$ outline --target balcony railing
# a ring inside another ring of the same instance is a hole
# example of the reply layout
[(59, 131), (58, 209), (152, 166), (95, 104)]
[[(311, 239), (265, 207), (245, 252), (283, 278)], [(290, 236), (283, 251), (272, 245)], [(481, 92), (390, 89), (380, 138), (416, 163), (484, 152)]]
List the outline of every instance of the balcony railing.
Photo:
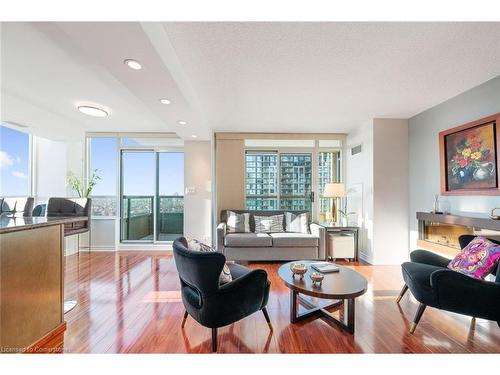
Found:
[(170, 241), (183, 235), (183, 222), (184, 200), (184, 196), (168, 195), (170, 196), (163, 195), (159, 196), (156, 209), (157, 215), (156, 232), (157, 230), (156, 240), (154, 237), (154, 196), (132, 196), (128, 195), (123, 197), (122, 205), (123, 209), (123, 216), (121, 220), (122, 232), (122, 240), (129, 241), (147, 240)]

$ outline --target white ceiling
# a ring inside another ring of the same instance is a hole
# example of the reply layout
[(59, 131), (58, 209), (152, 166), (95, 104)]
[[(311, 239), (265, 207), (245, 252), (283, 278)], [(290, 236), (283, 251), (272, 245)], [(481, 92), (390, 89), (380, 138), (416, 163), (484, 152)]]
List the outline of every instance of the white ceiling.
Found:
[[(211, 131), (314, 132), (346, 132), (374, 117), (408, 118), (500, 74), (500, 23), (178, 23), (67, 23), (2, 23), (1, 67), (2, 103), (2, 119), (28, 125), (36, 132), (55, 138), (78, 138), (86, 131), (174, 132), (185, 138), (209, 139)], [(108, 118), (91, 118), (80, 113), (75, 109), (78, 104), (97, 104), (110, 109)], [(142, 62), (143, 69), (135, 72), (122, 63), (128, 57)], [(162, 97), (172, 99), (172, 105), (163, 105), (157, 100)], [(177, 125), (178, 120), (188, 120), (188, 126)]]

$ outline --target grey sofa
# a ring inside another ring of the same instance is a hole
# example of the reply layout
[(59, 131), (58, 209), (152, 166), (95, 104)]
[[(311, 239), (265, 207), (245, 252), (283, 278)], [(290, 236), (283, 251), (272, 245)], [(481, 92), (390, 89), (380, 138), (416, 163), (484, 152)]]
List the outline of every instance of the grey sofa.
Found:
[(221, 220), (217, 228), (217, 250), (221, 253), (225, 255), (226, 259), (240, 261), (281, 261), (305, 259), (322, 260), (326, 258), (326, 229), (318, 224), (310, 223), (309, 213), (308, 215), (309, 227), (310, 233), (294, 233), (290, 232), (268, 233), (255, 233), (255, 223), (252, 215), (268, 216), (292, 212), (296, 214), (303, 213), (307, 211), (264, 211), (230, 210), (236, 213), (250, 213), (250, 233), (228, 233), (226, 224), (227, 218), (227, 210), (221, 210)]

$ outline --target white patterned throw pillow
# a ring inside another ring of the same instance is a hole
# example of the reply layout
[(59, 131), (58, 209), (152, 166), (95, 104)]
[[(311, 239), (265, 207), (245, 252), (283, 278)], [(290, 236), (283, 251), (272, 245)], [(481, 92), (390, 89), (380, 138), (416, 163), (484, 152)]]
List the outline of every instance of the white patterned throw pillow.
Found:
[[(216, 250), (209, 246), (197, 240), (192, 239), (188, 241), (188, 249), (192, 251), (207, 252), (216, 252)], [(228, 283), (232, 281), (232, 276), (229, 268), (227, 264), (227, 262), (224, 266), (222, 271), (220, 275), (219, 281), (220, 285)]]
[(307, 213), (298, 214), (298, 215), (291, 212), (286, 212), (285, 215), (286, 228), (286, 232), (309, 233), (308, 226), (308, 222)]
[(227, 211), (227, 218), (226, 227), (228, 233), (250, 233), (250, 224), (249, 226), (250, 218), (250, 213), (245, 213), (239, 214), (232, 211)]
[(278, 215), (266, 216), (260, 216), (254, 215), (255, 225), (255, 233), (270, 233), (283, 232), (283, 214)]

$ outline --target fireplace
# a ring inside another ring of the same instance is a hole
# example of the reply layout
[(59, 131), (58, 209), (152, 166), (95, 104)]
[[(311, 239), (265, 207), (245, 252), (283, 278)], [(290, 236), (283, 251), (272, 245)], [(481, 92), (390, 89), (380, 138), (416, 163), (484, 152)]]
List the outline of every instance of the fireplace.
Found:
[(453, 215), (436, 214), (423, 212), (417, 212), (417, 216), (419, 233), (417, 244), (419, 247), (452, 257), (456, 255), (460, 249), (458, 239), (462, 234), (480, 235), (495, 239), (500, 239), (500, 221), (486, 218), (477, 218)]

